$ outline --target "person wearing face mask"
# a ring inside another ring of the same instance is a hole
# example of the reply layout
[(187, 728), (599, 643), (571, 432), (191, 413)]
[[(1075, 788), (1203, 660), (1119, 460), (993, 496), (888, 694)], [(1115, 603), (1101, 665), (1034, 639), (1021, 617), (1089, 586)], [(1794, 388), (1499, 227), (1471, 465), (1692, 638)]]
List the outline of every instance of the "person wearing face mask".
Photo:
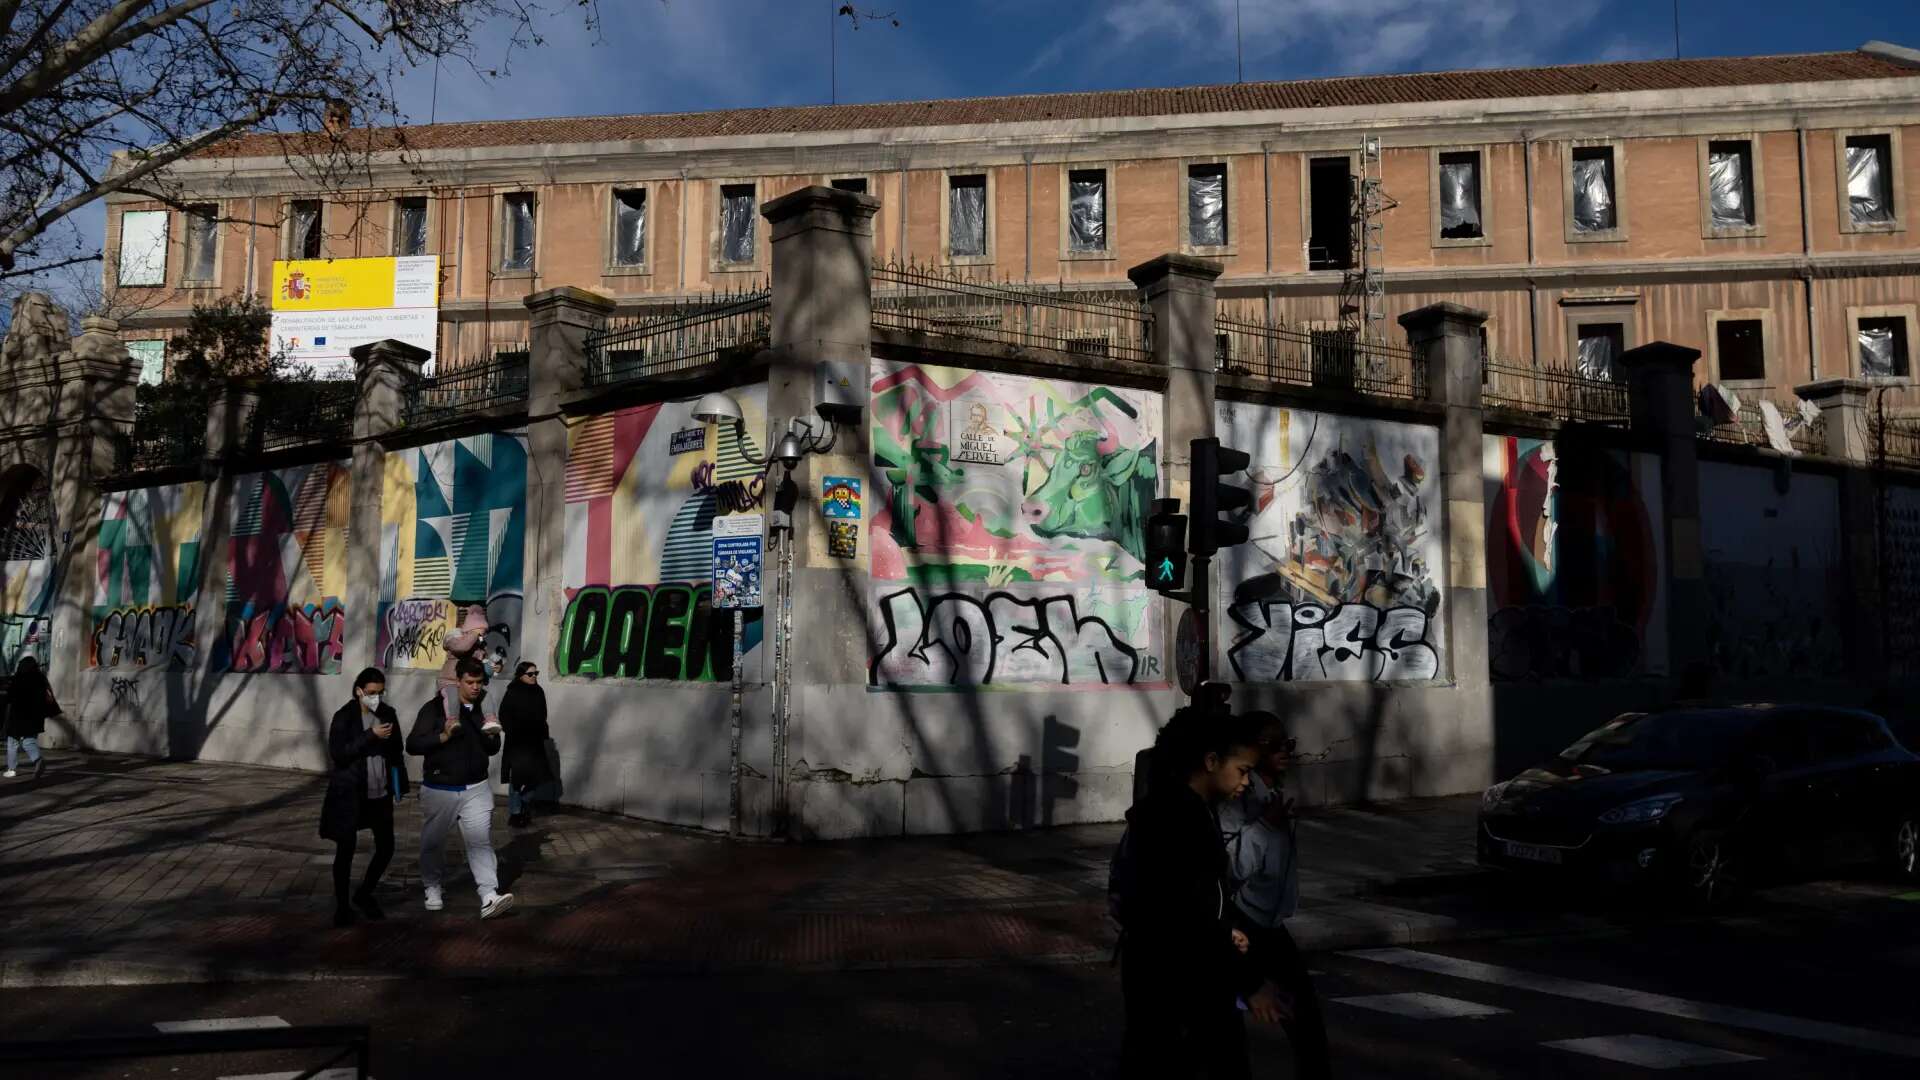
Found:
[[(394, 852), (393, 818), (395, 801), (405, 795), (408, 785), (396, 711), (384, 701), (384, 674), (379, 668), (366, 668), (354, 680), (354, 700), (341, 707), (332, 718), (328, 738), (332, 768), (321, 813), (320, 836), (336, 843), (333, 871), (336, 901), (335, 926), (348, 926), (357, 920), (356, 911), (375, 921), (385, 915), (372, 895)], [(358, 891), (349, 892), (358, 831), (372, 830), (376, 847)]]

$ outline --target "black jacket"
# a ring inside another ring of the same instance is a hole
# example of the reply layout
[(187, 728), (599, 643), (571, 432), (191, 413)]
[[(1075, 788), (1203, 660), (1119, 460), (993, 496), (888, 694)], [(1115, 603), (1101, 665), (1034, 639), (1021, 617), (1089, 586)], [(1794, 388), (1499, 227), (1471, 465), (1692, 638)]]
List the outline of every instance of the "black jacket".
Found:
[(0, 725), (6, 737), (21, 738), (37, 737), (43, 733), (46, 717), (60, 714), (59, 706), (53, 701), (49, 683), (42, 672), (15, 674), (7, 690), (4, 716), (0, 716)]
[(1249, 997), (1261, 987), (1262, 974), (1232, 943), (1229, 863), (1215, 813), (1199, 795), (1183, 784), (1162, 784), (1126, 814), (1133, 865), (1122, 954), (1131, 971), (1128, 983), (1152, 987), (1154, 994), (1185, 1005), (1232, 1009), (1234, 996)]
[(546, 752), (546, 740), (550, 738), (544, 689), (516, 681), (504, 693), (499, 712), (504, 734), (503, 765), (502, 780), (517, 787), (537, 787), (552, 780)]
[(397, 715), (391, 706), (383, 703), (375, 712), (376, 719), (394, 725), (394, 732), (384, 740), (376, 739), (363, 723), (360, 703), (356, 700), (345, 705), (332, 716), (328, 739), (331, 770), (321, 814), (320, 833), (321, 838), (338, 840), (358, 830), (359, 801), (366, 797), (368, 789), (366, 762), (370, 756), (380, 757), (387, 768), (398, 767), (399, 787), (397, 791), (389, 790), (388, 797), (406, 794), (409, 785), (405, 769)]
[(462, 708), (461, 724), (452, 738), (443, 743), (439, 739), (446, 718), (441, 694), (435, 694), (418, 712), (415, 723), (406, 740), (406, 753), (424, 757), (421, 783), (464, 786), (488, 780), (490, 771), (489, 758), (501, 749), (501, 736), (483, 734), (481, 727), (483, 716), (480, 707)]

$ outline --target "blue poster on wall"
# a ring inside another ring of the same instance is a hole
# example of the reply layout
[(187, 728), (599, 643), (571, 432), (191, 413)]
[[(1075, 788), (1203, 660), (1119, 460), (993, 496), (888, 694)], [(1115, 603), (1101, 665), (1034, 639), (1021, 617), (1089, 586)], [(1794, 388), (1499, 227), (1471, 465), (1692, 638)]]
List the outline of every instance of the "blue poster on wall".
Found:
[(763, 519), (761, 515), (734, 515), (714, 519), (712, 592), (712, 604), (715, 609), (750, 609), (762, 607), (761, 576), (763, 557)]

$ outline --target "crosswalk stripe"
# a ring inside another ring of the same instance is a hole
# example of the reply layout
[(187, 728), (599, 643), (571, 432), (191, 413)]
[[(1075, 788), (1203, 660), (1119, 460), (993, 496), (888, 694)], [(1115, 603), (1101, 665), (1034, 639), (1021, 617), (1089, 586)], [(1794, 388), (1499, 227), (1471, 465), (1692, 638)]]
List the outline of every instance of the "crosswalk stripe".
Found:
[(1591, 1056), (1620, 1063), (1654, 1069), (1664, 1069), (1713, 1064), (1761, 1061), (1761, 1057), (1646, 1035), (1628, 1034), (1543, 1042), (1543, 1046)]
[(1344, 956), (1410, 969), (1627, 1009), (1757, 1031), (1799, 1039), (1920, 1059), (1920, 1038), (1742, 1008), (1698, 1002), (1671, 996), (1529, 972), (1436, 954), (1396, 948), (1344, 952)]
[(197, 1033), (291, 1027), (288, 1022), (277, 1016), (255, 1016), (162, 1022), (155, 1022), (154, 1027), (162, 1033)]
[(1506, 1013), (1505, 1009), (1438, 995), (1418, 992), (1336, 998), (1332, 1000), (1336, 1003), (1417, 1019), (1475, 1018)]

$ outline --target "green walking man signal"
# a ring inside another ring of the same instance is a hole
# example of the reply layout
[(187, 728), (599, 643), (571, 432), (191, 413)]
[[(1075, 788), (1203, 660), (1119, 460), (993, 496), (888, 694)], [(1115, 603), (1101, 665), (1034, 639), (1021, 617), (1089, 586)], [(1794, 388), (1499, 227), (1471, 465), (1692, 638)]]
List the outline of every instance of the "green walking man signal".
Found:
[(1187, 518), (1179, 513), (1181, 503), (1176, 499), (1157, 499), (1151, 504), (1152, 512), (1147, 522), (1145, 538), (1146, 555), (1145, 562), (1149, 587), (1165, 595), (1183, 591), (1186, 583), (1187, 569), (1186, 538)]

